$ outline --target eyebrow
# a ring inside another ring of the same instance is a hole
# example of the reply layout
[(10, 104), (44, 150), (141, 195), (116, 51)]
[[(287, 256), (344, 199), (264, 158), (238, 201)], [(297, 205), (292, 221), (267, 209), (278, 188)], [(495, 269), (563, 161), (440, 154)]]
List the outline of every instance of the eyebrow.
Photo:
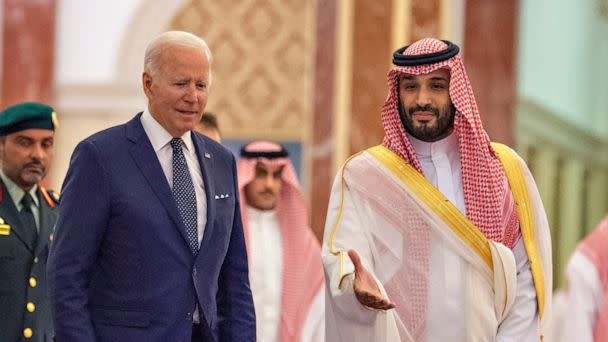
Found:
[[(447, 83), (448, 79), (446, 77), (442, 76), (435, 76), (429, 79), (432, 81), (446, 81)], [(402, 76), (402, 79), (410, 81), (412, 81), (416, 80), (415, 76), (413, 75), (406, 75)]]

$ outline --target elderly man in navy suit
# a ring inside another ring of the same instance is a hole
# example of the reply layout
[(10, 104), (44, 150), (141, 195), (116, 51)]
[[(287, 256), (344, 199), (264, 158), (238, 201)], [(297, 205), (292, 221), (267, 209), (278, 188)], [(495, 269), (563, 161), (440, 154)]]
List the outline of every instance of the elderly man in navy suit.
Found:
[(240, 213), (234, 157), (230, 152), (212, 140), (192, 131), (204, 111), (211, 83), (211, 53), (203, 40), (189, 33), (172, 31), (161, 34), (150, 43), (146, 51), (142, 81), (149, 108), (125, 124), (102, 131), (82, 141), (74, 151), (64, 184), (55, 238), (51, 248), (48, 272), (57, 341), (255, 341), (255, 316), (248, 278), (248, 265)]

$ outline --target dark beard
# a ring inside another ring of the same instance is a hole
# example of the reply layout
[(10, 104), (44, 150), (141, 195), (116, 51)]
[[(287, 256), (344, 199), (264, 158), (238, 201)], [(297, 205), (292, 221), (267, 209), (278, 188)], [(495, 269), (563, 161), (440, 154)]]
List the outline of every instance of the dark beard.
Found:
[[(455, 115), (455, 108), (453, 104), (450, 104), (449, 107), (438, 108), (432, 107), (429, 105), (425, 107), (412, 107), (408, 108), (408, 116), (402, 105), (401, 101), (399, 101), (399, 115), (402, 123), (407, 133), (419, 140), (427, 142), (433, 142), (447, 137), (453, 126)], [(414, 127), (413, 120), (413, 113), (417, 111), (428, 111), (433, 113), (437, 117), (436, 126), (431, 127), (427, 125), (424, 125), (420, 127)]]

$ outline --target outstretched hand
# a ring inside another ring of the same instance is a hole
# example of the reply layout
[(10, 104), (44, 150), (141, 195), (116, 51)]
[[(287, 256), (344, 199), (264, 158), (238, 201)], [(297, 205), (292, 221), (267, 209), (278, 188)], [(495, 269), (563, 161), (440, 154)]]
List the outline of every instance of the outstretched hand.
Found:
[(363, 305), (373, 309), (386, 310), (395, 308), (395, 304), (386, 298), (383, 297), (376, 283), (374, 278), (364, 267), (359, 256), (356, 251), (352, 249), (348, 251), (348, 255), (353, 263), (355, 270), (354, 290), (357, 300)]

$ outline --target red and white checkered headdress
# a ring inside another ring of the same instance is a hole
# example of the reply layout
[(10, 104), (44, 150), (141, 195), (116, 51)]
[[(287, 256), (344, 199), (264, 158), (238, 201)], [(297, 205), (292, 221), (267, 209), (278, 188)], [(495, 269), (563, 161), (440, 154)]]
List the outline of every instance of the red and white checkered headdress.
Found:
[(398, 112), (399, 96), (398, 91), (400, 74), (409, 74), (416, 75), (427, 74), (441, 68), (449, 69), (450, 75), (449, 94), (452, 102), (456, 109), (454, 128), (458, 135), (466, 211), (467, 216), (487, 238), (504, 244), (512, 249), (519, 237), (518, 220), (513, 200), (504, 171), (498, 158), (491, 147), (489, 138), (482, 125), (474, 95), (461, 58), (454, 53), (452, 57), (436, 62), (426, 57), (452, 50), (455, 45), (436, 39), (426, 38), (418, 41), (403, 50), (403, 58), (418, 56), (431, 61), (430, 64), (400, 63), (409, 65), (395, 67), (387, 73), (389, 92), (382, 110), (382, 122), (385, 134), (382, 144), (422, 172), (421, 167), (414, 150), (406, 134)]

